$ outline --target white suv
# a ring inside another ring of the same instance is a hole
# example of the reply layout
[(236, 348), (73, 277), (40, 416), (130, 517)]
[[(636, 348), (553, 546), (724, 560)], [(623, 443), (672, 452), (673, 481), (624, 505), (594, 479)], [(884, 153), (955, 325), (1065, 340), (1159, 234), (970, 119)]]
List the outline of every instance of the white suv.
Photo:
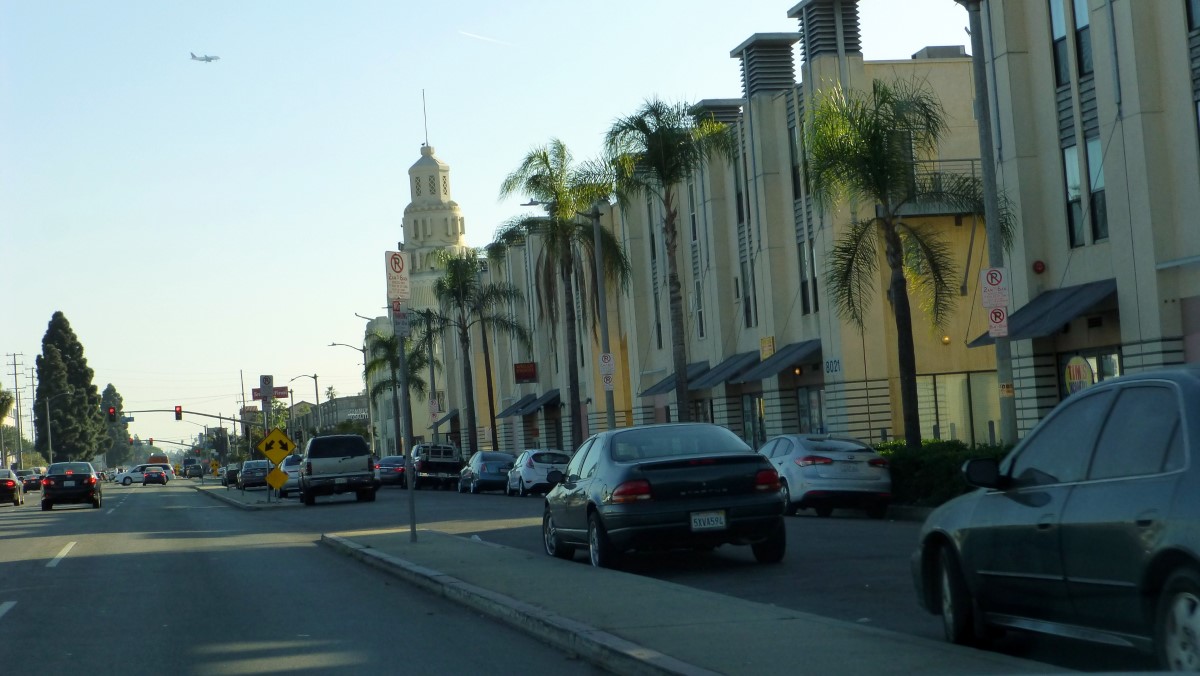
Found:
[(317, 496), (354, 492), (359, 502), (374, 501), (377, 490), (375, 460), (366, 441), (361, 435), (348, 434), (314, 437), (309, 439), (303, 451), (299, 481), (299, 489), (303, 503), (307, 506), (313, 505)]

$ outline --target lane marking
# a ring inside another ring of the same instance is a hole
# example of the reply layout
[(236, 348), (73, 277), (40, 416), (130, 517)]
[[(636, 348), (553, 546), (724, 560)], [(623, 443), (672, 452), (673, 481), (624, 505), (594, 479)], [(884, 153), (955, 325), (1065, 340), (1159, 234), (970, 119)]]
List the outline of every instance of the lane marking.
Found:
[(4, 615), (16, 605), (16, 601), (9, 601), (0, 603), (0, 618), (3, 618)]
[(115, 508), (111, 508), (105, 513), (108, 514), (112, 514), (115, 510)]
[(70, 552), (77, 543), (73, 541), (67, 544), (57, 556), (46, 564), (46, 567), (51, 568), (57, 567), (58, 563)]

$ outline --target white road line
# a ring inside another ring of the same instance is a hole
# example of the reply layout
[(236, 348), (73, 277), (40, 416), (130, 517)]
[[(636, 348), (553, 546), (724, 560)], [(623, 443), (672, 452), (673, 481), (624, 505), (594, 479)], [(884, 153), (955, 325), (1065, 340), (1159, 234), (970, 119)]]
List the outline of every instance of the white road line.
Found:
[(108, 514), (112, 514), (115, 510), (115, 508), (111, 508), (105, 513)]
[(74, 542), (69, 542), (57, 556), (46, 564), (46, 567), (51, 568), (56, 567), (61, 560), (66, 556), (77, 543), (73, 541)]
[(0, 602), (0, 619), (10, 610), (16, 605), (16, 601), (7, 601), (5, 602)]

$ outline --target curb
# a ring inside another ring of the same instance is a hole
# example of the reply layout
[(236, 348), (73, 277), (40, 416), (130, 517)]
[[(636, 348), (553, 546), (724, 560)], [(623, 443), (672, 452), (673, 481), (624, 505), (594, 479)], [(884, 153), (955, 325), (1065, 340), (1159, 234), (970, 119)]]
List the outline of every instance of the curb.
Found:
[(322, 534), (320, 543), (387, 573), (405, 580), (445, 598), (461, 604), (506, 623), (551, 645), (577, 655), (595, 665), (618, 674), (689, 676), (714, 676), (718, 673), (682, 661), (578, 621), (567, 618), (544, 609), (474, 585), (442, 573), (332, 534)]
[[(225, 496), (220, 492), (213, 490), (203, 490), (199, 484), (190, 486), (196, 491), (235, 507), (248, 511), (256, 511), (262, 509), (260, 506), (247, 504), (233, 498)], [(230, 490), (237, 490), (235, 489), (227, 489)]]

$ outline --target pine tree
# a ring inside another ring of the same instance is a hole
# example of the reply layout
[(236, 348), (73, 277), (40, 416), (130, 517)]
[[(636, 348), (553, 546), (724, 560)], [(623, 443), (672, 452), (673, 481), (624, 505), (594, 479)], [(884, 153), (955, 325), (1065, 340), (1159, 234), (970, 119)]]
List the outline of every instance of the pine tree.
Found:
[[(37, 357), (38, 383), (34, 407), (37, 450), (45, 452), (53, 445), (51, 461), (74, 460), (89, 460), (108, 449), (104, 415), (101, 409), (101, 396), (92, 380), (94, 375), (84, 355), (84, 348), (62, 312), (56, 311), (50, 321), (42, 342), (42, 354)], [(49, 402), (50, 416), (47, 422), (47, 402)]]

